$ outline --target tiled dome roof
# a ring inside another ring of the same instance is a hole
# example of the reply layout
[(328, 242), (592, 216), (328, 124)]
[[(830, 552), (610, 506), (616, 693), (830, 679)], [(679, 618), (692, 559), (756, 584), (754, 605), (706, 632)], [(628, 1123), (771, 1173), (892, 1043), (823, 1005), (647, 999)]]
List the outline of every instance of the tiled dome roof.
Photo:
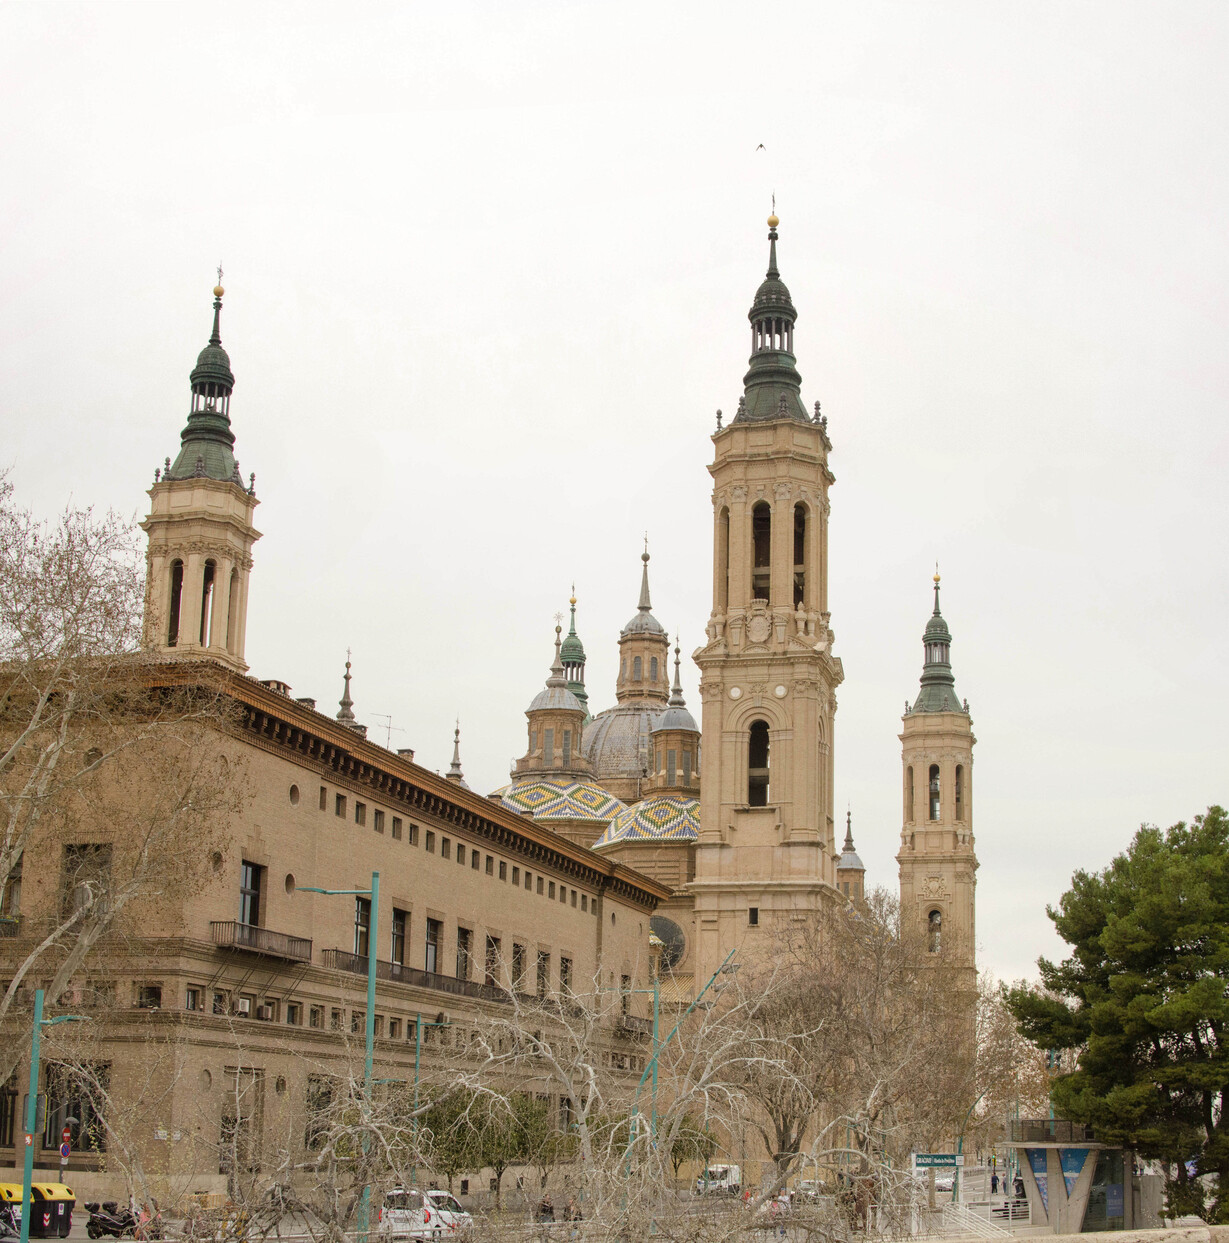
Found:
[(621, 801), (592, 783), (562, 780), (530, 779), (514, 783), (493, 793), (490, 797), (499, 799), (504, 806), (538, 821), (569, 820), (609, 822), (626, 809)]
[(647, 772), (649, 752), (649, 735), (661, 711), (660, 704), (646, 701), (629, 701), (605, 710), (597, 715), (585, 726), (582, 737), (582, 751), (592, 766), (595, 777), (600, 780), (623, 777), (636, 778)]
[(691, 797), (663, 794), (649, 797), (619, 813), (593, 847), (598, 849), (621, 842), (644, 841), (666, 841), (689, 842), (697, 840), (699, 823), (699, 800)]

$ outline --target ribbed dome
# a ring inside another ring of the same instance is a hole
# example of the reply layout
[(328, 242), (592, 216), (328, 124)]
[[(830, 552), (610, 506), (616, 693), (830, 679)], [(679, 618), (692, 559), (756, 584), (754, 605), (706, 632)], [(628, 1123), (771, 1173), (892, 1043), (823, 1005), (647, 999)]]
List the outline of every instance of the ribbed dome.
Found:
[(661, 710), (657, 704), (631, 700), (597, 714), (584, 729), (581, 743), (584, 754), (592, 766), (595, 778), (600, 781), (615, 778), (638, 778), (648, 770), (649, 736)]
[(679, 707), (671, 706), (657, 716), (651, 732), (657, 732), (667, 730), (685, 730), (699, 733), (699, 728), (690, 712), (685, 706)]
[(621, 629), (620, 636), (627, 636), (637, 634), (649, 634), (665, 636), (667, 632), (658, 620), (648, 611), (640, 611)]
[(219, 344), (210, 344), (205, 346), (198, 356), (197, 363), (190, 376), (191, 383), (194, 388), (202, 384), (214, 384), (233, 390), (235, 378), (231, 370), (229, 357), (225, 349)]
[(574, 694), (564, 686), (560, 687), (547, 686), (539, 692), (529, 706), (530, 712), (542, 709), (560, 709), (583, 712), (584, 708)]
[(699, 802), (696, 798), (664, 794), (649, 797), (620, 813), (594, 845), (595, 850), (622, 842), (643, 841), (664, 841), (686, 843), (698, 840), (699, 816)]
[(857, 853), (851, 850), (848, 850), (843, 852), (838, 861), (837, 865), (837, 869), (856, 870), (866, 871), (864, 865)]
[(784, 283), (777, 277), (770, 276), (763, 281), (756, 292), (750, 314), (754, 318), (759, 311), (787, 309), (792, 313), (794, 310), (790, 294)]
[(607, 823), (627, 809), (621, 801), (592, 783), (555, 779), (531, 778), (502, 788), (488, 796), (499, 800), (505, 807), (542, 822), (569, 820)]

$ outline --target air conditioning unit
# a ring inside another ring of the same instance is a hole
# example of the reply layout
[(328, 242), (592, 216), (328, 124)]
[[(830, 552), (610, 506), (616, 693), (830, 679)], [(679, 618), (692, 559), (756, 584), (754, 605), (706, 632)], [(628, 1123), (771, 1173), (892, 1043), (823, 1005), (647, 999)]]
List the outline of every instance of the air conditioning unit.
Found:
[(256, 1016), (258, 1020), (269, 1021), (273, 1020), (273, 1006), (268, 1004), (262, 1004), (257, 1007)]

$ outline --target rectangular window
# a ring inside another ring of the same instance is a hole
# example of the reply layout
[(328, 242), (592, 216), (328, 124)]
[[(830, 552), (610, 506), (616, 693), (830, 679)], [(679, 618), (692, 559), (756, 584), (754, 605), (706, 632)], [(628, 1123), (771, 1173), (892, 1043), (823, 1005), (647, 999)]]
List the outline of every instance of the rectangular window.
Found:
[(544, 757), (543, 761), (544, 767), (549, 767), (553, 766), (554, 760), (554, 728), (546, 728), (544, 731), (545, 740), (544, 747)]
[(538, 951), (537, 960), (536, 994), (539, 999), (545, 998), (548, 994), (550, 986), (550, 953), (546, 951)]
[(392, 914), (391, 941), (391, 962), (398, 965), (404, 965), (406, 961), (408, 918), (408, 913), (402, 909), (394, 908)]
[(469, 981), (471, 972), (472, 931), (468, 928), (458, 927), (457, 936), (456, 967), (456, 979)]
[(572, 731), (567, 729), (563, 730), (563, 763), (565, 767), (570, 767), (571, 761)]
[(371, 909), (370, 898), (356, 897), (355, 902), (354, 935), (354, 953), (361, 957), (366, 957), (369, 952)]
[(12, 1147), (14, 1143), (17, 1112), (17, 1097), (16, 1079), (14, 1075), (0, 1090), (0, 1147)]
[(487, 855), (485, 862), (485, 874), (491, 877), (494, 873), (494, 860), (492, 856)]
[(297, 1026), (301, 1024), (302, 1018), (302, 1007), (300, 1003), (294, 1002), (288, 1002), (286, 1006), (286, 1021), (287, 1025)]
[(750, 926), (758, 926), (759, 922), (759, 907), (750, 907), (748, 914), (748, 922)]
[(463, 866), (465, 861), (465, 846), (458, 842), (456, 850), (456, 857), (458, 864)]
[(445, 836), (441, 838), (441, 857), (444, 859), (449, 859), (451, 850), (451, 839)]
[(361, 826), (365, 826), (366, 822), (366, 804), (356, 800), (355, 805), (355, 824)]
[(239, 923), (251, 926), (259, 926), (261, 914), (261, 898), (264, 868), (244, 859), (241, 864), (241, 882)]
[(309, 1075), (307, 1080), (305, 1145), (309, 1151), (323, 1148), (328, 1134), (333, 1094), (331, 1079), (321, 1075)]
[(227, 992), (222, 991), (216, 991), (212, 993), (211, 1006), (211, 1010), (214, 1015), (226, 1015), (229, 1009)]
[(201, 1011), (203, 1008), (202, 993), (199, 987), (188, 986), (185, 992), (185, 1009), (191, 1011)]
[(572, 961), (569, 957), (560, 957), (560, 989), (565, 995), (570, 992), (572, 983)]
[(327, 811), (327, 787), (323, 785), (319, 787), (319, 811)]
[(692, 782), (692, 753), (690, 749), (684, 749), (682, 754), (683, 768), (683, 785), (690, 786)]
[(512, 952), (512, 983), (514, 990), (523, 991), (525, 980), (527, 964), (526, 947), (521, 944), (514, 942)]
[(519, 886), (520, 882), (520, 871), (519, 867), (514, 866), (512, 870), (512, 884), (515, 886)]
[(137, 1008), (144, 1009), (161, 1009), (162, 995), (161, 984), (138, 984), (137, 989)]
[(60, 1145), (62, 1125), (69, 1129), (69, 1141), (74, 1149), (104, 1153), (107, 1148), (107, 1133), (101, 1116), (109, 1088), (110, 1064), (105, 1062), (91, 1062), (80, 1068), (61, 1063), (51, 1062), (46, 1064), (44, 1084), (47, 1098), (43, 1148), (49, 1148)]
[(419, 825), (412, 823), (409, 826), (409, 844), (413, 846), (418, 846), (419, 842)]
[(335, 816), (343, 818), (346, 816), (346, 796), (340, 793), (335, 795)]
[(339, 1008), (332, 1008), (330, 1016), (330, 1028), (334, 1031), (341, 1031), (343, 1026), (343, 1011)]
[(577, 900), (578, 896), (576, 891), (574, 889), (570, 891), (571, 895), (571, 906), (576, 909), (577, 906)]
[(425, 835), (425, 849), (427, 853), (435, 853), (435, 833), (429, 829)]
[(426, 922), (425, 963), (425, 970), (429, 973), (436, 974), (438, 967), (438, 954), (440, 943), (442, 927), (441, 921), (428, 918)]
[[(544, 892), (544, 879), (540, 874), (537, 879), (537, 894), (541, 896)], [(553, 890), (553, 883), (552, 888)]]
[[(481, 856), (479, 851), (471, 849), (470, 856), (472, 870), (479, 870), (481, 863)], [(488, 856), (488, 863), (487, 872), (490, 873), (490, 859)]]
[(390, 1018), (388, 1026), (388, 1034), (390, 1041), (401, 1039), (401, 1020), (398, 1018)]
[(385, 812), (381, 809), (374, 810), (374, 820), (373, 827), (376, 832), (383, 834), (385, 830)]
[(260, 1168), (263, 1111), (264, 1070), (258, 1068), (227, 1068), (227, 1081), (223, 1093), (219, 1170), (230, 1174), (240, 1170), (252, 1175)]
[(556, 887), (555, 882), (549, 882), (548, 892), (548, 896), (552, 901), (555, 897)]
[(488, 935), (486, 939), (485, 968), (484, 982), (489, 986), (499, 986), (501, 982), (501, 943), (499, 938)]
[(677, 784), (677, 749), (667, 748), (667, 784), (673, 786)]
[(581, 898), (581, 911), (587, 913), (588, 909), (588, 895), (582, 893)]
[(630, 975), (620, 975), (620, 1005), (621, 1013), (625, 1015), (629, 1013), (630, 1008), (631, 986), (631, 979)]
[(66, 916), (99, 904), (105, 904), (110, 886), (112, 846), (108, 843), (65, 844), (63, 859), (64, 873), (62, 894), (62, 913)]
[(499, 864), (498, 874), (501, 881), (507, 881), (507, 865), (505, 861), (500, 861)]
[(309, 1011), (309, 1027), (318, 1030), (324, 1028), (324, 1009), (320, 1006), (312, 1006)]
[(526, 890), (532, 891), (532, 875), (527, 869), (524, 875), (524, 886)]
[(392, 817), (391, 835), (394, 840), (402, 840), (403, 832), (403, 823), (401, 818), (397, 817)]

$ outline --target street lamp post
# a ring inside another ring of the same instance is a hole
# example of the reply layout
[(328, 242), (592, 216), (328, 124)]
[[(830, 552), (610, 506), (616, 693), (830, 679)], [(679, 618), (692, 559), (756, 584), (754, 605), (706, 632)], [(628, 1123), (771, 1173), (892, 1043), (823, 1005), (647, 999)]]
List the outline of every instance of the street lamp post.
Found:
[(416, 1147), (418, 1124), (419, 1082), (422, 1042), (422, 1032), (424, 1027), (445, 1027), (450, 1025), (449, 1021), (437, 1022), (423, 1022), (420, 1012), (416, 1017), (416, 1030), (414, 1084), (412, 1125), (412, 1139), (415, 1149), (415, 1161), (411, 1169), (411, 1186), (416, 1185)]
[(65, 1015), (47, 1019), (43, 1019), (44, 999), (44, 990), (38, 989), (35, 993), (34, 1014), (30, 1066), (29, 1094), (27, 1098), (22, 1206), (20, 1234), (20, 1243), (28, 1243), (32, 1209), (31, 1192), (33, 1165), (33, 1141), (37, 1118), (37, 1110), (41, 1030), (45, 1026), (53, 1026), (64, 1022), (85, 1021), (86, 1016)]
[[(958, 1157), (963, 1154), (963, 1138), (965, 1129), (974, 1109), (989, 1090), (988, 1088), (982, 1091), (969, 1108), (961, 1125), (958, 1139), (957, 1152)], [(953, 1193), (952, 1197), (953, 1203), (959, 1203), (961, 1165), (957, 1165), (953, 1177)]]
[[(343, 895), (370, 897), (367, 955), (368, 959), (365, 1040), (364, 1099), (366, 1116), (370, 1118), (374, 1053), (375, 1003), (379, 917), (379, 871), (373, 871), (370, 889), (330, 889), (308, 886), (298, 886), (295, 891), (312, 892), (330, 896)], [(357, 1224), (360, 1243), (367, 1243), (369, 1232), (371, 1187), (368, 1171), (368, 1182), (363, 1188), (358, 1205)], [(370, 1151), (370, 1136), (365, 1126), (362, 1136), (362, 1149), (365, 1155)]]

